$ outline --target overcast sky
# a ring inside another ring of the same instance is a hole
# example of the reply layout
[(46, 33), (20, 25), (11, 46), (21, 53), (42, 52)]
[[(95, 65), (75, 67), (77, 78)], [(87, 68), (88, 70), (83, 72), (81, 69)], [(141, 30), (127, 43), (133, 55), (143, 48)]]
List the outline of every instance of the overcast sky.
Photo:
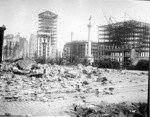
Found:
[[(115, 19), (111, 20), (115, 23), (115, 22), (127, 20), (132, 19), (139, 21), (150, 23), (150, 2), (146, 1), (126, 0), (0, 0), (0, 26), (5, 25), (7, 29), (6, 28), (5, 34), (12, 34), (16, 35), (19, 31), (21, 35), (21, 36), (26, 38), (29, 39), (31, 33), (35, 35), (38, 29), (38, 14), (47, 10), (51, 11), (56, 14), (58, 15), (58, 50), (62, 50), (64, 43), (69, 42), (71, 39), (71, 31), (74, 33), (73, 40), (87, 40), (88, 36), (88, 30), (87, 26), (90, 15), (92, 16), (92, 20), (91, 21), (92, 25), (91, 34), (91, 40), (94, 41), (98, 41), (98, 26), (102, 25), (107, 24), (107, 21), (104, 14), (105, 12), (107, 19), (111, 16)], [(124, 15), (125, 13), (129, 15)], [(104, 13), (102, 11), (103, 9)]]

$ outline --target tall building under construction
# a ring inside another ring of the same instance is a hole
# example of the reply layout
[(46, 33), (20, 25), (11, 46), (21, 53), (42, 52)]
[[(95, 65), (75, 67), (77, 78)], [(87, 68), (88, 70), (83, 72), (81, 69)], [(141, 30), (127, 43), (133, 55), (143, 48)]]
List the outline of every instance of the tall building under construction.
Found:
[(48, 58), (54, 58), (56, 57), (57, 43), (57, 17), (59, 16), (49, 11), (46, 11), (41, 13), (38, 16), (38, 23), (39, 21), (38, 25), (37, 40), (37, 55), (41, 57)]
[(124, 63), (125, 60), (128, 59), (132, 60), (133, 64), (136, 63), (137, 63), (138, 60), (143, 59), (148, 59), (149, 55), (149, 50), (150, 32), (150, 24), (133, 20), (129, 20), (127, 21), (119, 22), (101, 26), (98, 27), (98, 38), (99, 48), (98, 46), (99, 54), (99, 59), (106, 59), (117, 60), (121, 63)]

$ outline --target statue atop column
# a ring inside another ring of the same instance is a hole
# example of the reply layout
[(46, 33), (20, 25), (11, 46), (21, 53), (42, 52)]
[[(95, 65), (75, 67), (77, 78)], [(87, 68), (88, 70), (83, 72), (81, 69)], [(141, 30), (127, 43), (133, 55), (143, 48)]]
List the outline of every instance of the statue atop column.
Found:
[(91, 20), (92, 16), (90, 16), (89, 21), (90, 24), (91, 22)]

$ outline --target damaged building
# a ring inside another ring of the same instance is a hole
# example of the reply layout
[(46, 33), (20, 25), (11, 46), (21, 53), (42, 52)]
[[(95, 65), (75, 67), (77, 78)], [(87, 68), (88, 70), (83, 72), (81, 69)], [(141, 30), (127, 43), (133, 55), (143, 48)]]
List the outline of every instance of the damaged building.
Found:
[(22, 57), (28, 57), (28, 42), (26, 38), (20, 36), (20, 33), (18, 33), (15, 37), (13, 34), (9, 34), (5, 36), (4, 36), (3, 51), (3, 60), (14, 59), (16, 59)]
[(44, 11), (46, 12), (43, 12), (38, 15), (38, 20), (39, 18), (38, 23), (39, 21), (38, 25), (37, 40), (37, 52), (38, 56), (46, 58), (52, 57), (50, 58), (56, 58), (57, 42), (57, 17), (59, 16), (49, 11)]
[(150, 24), (133, 20), (129, 20), (127, 21), (126, 21), (104, 25), (98, 27), (98, 41), (99, 45), (98, 46), (99, 56), (99, 60), (109, 59), (114, 60), (116, 60), (123, 64), (126, 58), (132, 60), (133, 64), (135, 64), (141, 59), (148, 59), (149, 55), (149, 48), (150, 30)]
[[(64, 45), (64, 56), (70, 58), (74, 57), (78, 57), (79, 59), (83, 59), (87, 56), (88, 52), (88, 42), (86, 41), (71, 41), (73, 42), (69, 42)], [(91, 52), (94, 58), (94, 60), (98, 60), (98, 43), (96, 42), (91, 42)]]

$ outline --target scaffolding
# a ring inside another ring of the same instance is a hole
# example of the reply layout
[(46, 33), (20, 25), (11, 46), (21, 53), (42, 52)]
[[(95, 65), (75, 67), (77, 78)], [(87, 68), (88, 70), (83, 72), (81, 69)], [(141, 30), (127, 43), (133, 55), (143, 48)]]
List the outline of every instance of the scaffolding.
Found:
[(51, 45), (56, 45), (57, 43), (57, 17), (59, 16), (49, 11), (45, 11), (45, 12), (39, 14), (38, 17), (39, 15), (39, 21), (38, 19), (39, 23), (38, 25), (39, 25), (38, 29), (39, 28), (38, 32), (41, 32), (51, 36)]
[(38, 15), (38, 43), (37, 41), (38, 45), (38, 56), (42, 56), (46, 58), (51, 57), (51, 58), (55, 58), (56, 57), (57, 45), (57, 21), (58, 15), (57, 15), (50, 11), (46, 11), (41, 13)]

